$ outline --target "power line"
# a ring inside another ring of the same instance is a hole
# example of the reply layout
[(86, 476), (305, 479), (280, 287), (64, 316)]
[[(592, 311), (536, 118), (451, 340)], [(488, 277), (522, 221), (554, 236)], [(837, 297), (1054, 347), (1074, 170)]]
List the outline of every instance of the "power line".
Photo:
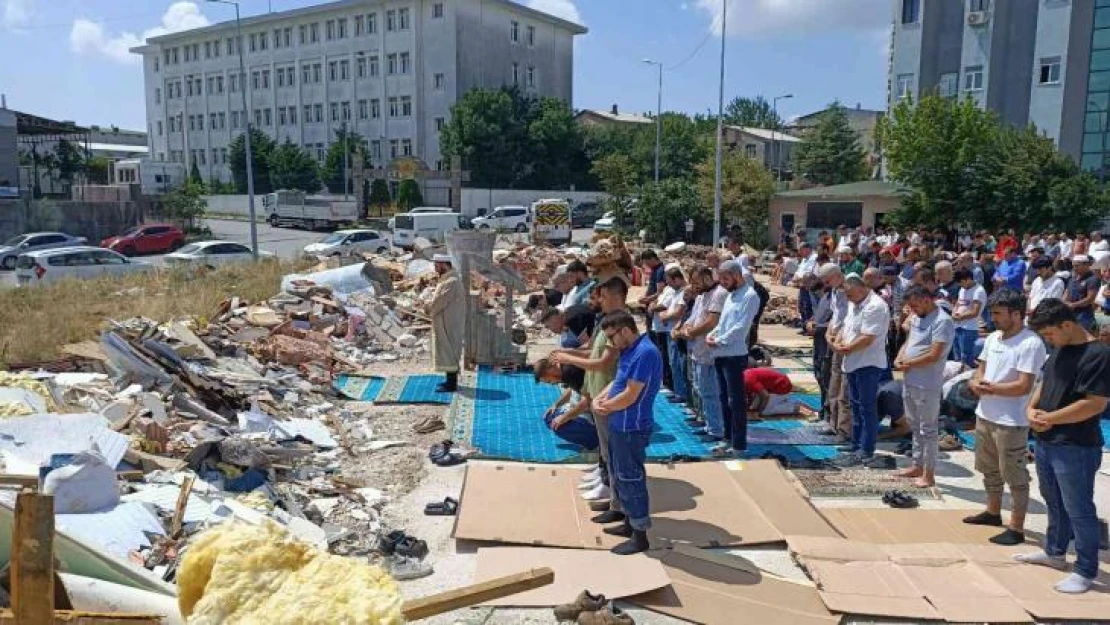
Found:
[[(720, 20), (721, 13), (713, 18), (713, 20), (704, 37), (688, 56), (680, 62), (672, 66), (663, 68), (668, 71), (672, 71), (678, 69), (695, 58), (700, 51), (708, 42), (712, 36), (715, 28)], [(732, 0), (726, 0), (728, 5), (732, 6)], [(722, 28), (726, 27), (723, 23)]]

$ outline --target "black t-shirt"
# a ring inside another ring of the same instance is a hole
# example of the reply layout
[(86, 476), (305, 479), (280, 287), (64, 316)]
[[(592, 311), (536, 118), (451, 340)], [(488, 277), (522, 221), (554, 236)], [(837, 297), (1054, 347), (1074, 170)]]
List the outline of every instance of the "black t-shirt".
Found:
[(584, 384), (585, 371), (579, 367), (568, 365), (561, 365), (561, 376), (560, 383), (564, 386), (578, 393), (582, 391)]
[(593, 331), (598, 316), (585, 305), (575, 305), (567, 308), (564, 312), (565, 326), (574, 336), (591, 335)]
[[(1036, 408), (1047, 411), (1055, 411), (1081, 400), (1087, 395), (1110, 397), (1110, 348), (1097, 341), (1093, 341), (1079, 345), (1071, 345), (1056, 349), (1049, 357), (1045, 366), (1040, 398)], [(1082, 422), (1054, 426), (1045, 432), (1034, 432), (1037, 439), (1047, 442), (1092, 447), (1100, 447), (1104, 444), (1099, 423), (1101, 415), (1095, 415)]]
[(556, 307), (561, 303), (564, 296), (562, 292), (556, 289), (544, 289), (544, 296), (549, 307)]

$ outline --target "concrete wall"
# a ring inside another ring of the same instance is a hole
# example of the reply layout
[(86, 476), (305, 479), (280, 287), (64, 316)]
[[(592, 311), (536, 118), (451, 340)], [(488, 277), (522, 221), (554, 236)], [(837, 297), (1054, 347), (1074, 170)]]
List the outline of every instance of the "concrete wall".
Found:
[(874, 197), (839, 197), (820, 199), (806, 197), (800, 198), (790, 198), (776, 197), (771, 200), (769, 212), (769, 241), (778, 242), (782, 234), (781, 223), (783, 214), (793, 214), (795, 219), (795, 227), (807, 225), (808, 206), (810, 202), (862, 202), (862, 221), (860, 225), (874, 227), (876, 214), (884, 214), (888, 215), (896, 210), (901, 202), (900, 198), (883, 196)]
[[(1000, 118), (1019, 128), (1029, 123), (1030, 89), (1037, 66), (1034, 51), (1038, 33), (1038, 16), (1039, 0), (1005, 0), (992, 3), (994, 25), (992, 35), (991, 49), (997, 51), (990, 58), (990, 74), (987, 107), (998, 112)], [(1059, 33), (1061, 39), (1067, 38), (1066, 28)]]
[(16, 118), (14, 113), (5, 109), (0, 109), (0, 186), (7, 186), (18, 187), (18, 152), (16, 138)]
[(570, 200), (572, 206), (579, 202), (590, 201), (598, 201), (608, 196), (602, 192), (573, 191), (559, 190), (553, 191), (529, 190), (485, 189), (466, 188), (462, 190), (462, 214), (470, 216), (477, 216), (479, 209), (491, 210), (497, 206), (510, 205), (529, 205), (533, 202), (540, 199), (563, 198)]
[(141, 222), (141, 212), (139, 206), (132, 202), (109, 203), (39, 200), (0, 200), (0, 241), (22, 233), (40, 231), (61, 231), (72, 235), (86, 237), (93, 246), (104, 238), (117, 234)]
[[(1067, 38), (1072, 18), (1072, 3), (1046, 3), (1041, 9), (1037, 25), (1036, 40), (1032, 60), (1033, 64), (1030, 91), (1029, 121), (1053, 140), (1059, 142), (1064, 98), (1064, 86), (1067, 82), (1071, 65)], [(1040, 59), (1055, 56), (1061, 57), (1060, 82), (1053, 84), (1039, 84), (1039, 71)]]

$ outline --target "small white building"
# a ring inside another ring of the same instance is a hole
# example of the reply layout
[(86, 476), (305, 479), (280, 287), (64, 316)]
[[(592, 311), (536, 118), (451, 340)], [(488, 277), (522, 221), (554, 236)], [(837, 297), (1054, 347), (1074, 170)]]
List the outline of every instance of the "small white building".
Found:
[(156, 161), (145, 159), (126, 159), (115, 162), (112, 177), (112, 184), (119, 185), (140, 184), (141, 195), (161, 195), (184, 183), (187, 177), (187, 172), (183, 163)]

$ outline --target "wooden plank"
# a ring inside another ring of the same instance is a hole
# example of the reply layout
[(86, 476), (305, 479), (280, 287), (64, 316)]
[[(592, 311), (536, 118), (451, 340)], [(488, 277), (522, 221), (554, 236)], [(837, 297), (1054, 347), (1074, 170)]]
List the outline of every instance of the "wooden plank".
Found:
[[(160, 625), (165, 621), (161, 615), (124, 613), (106, 613), (63, 610), (54, 611), (53, 620), (45, 623), (73, 625)], [(0, 625), (27, 625), (18, 619), (11, 610), (3, 609), (0, 613)]]
[(554, 571), (550, 568), (545, 567), (466, 586), (441, 593), (405, 602), (401, 610), (406, 620), (418, 620), (458, 609), (475, 605), (554, 583)]
[(32, 489), (37, 491), (39, 479), (37, 476), (30, 475), (8, 474), (0, 474), (0, 486), (12, 486)]
[(148, 472), (156, 470), (164, 470), (175, 472), (183, 469), (188, 465), (184, 460), (169, 458), (148, 453), (133, 449), (129, 449), (125, 452), (124, 459), (129, 463), (141, 466), (144, 471)]
[(180, 537), (183, 524), (183, 520), (187, 506), (188, 499), (195, 481), (195, 475), (189, 474), (183, 481), (175, 507), (171, 522), (171, 537), (176, 539)]
[(54, 601), (53, 539), (54, 535), (54, 505), (53, 496), (21, 491), (17, 497), (12, 542), (11, 573), (11, 606), (17, 622), (30, 624), (49, 623), (53, 621)]

